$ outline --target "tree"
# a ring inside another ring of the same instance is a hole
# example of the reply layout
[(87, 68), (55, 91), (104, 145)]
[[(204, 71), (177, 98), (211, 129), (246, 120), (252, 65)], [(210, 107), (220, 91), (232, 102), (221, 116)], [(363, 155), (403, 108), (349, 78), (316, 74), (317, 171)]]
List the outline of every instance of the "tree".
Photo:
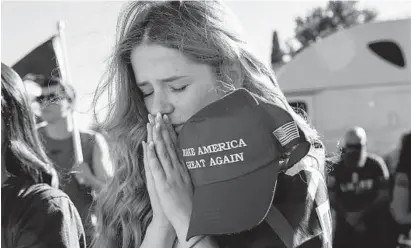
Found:
[(358, 9), (356, 1), (329, 1), (326, 8), (318, 7), (309, 12), (307, 16), (303, 17), (297, 17), (295, 20), (296, 27), (295, 28), (295, 37), (299, 42), (301, 47), (291, 55), (294, 55), (320, 38), (323, 38), (340, 29), (347, 28), (360, 24), (372, 21), (377, 17), (377, 12), (372, 9)]
[(283, 62), (283, 57), (285, 54), (285, 52), (281, 49), (280, 45), (277, 31), (274, 31), (273, 34), (272, 46), (271, 53), (271, 64), (282, 64)]

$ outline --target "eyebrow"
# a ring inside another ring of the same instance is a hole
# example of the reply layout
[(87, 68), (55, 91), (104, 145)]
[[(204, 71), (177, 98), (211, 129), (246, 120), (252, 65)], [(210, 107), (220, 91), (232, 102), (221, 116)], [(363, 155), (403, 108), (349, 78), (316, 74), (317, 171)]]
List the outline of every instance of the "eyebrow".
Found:
[[(157, 80), (163, 83), (167, 83), (175, 81), (180, 79), (188, 77), (185, 75), (181, 75), (183, 76), (174, 76), (162, 79)], [(148, 84), (150, 82), (146, 81), (142, 81), (144, 82), (137, 82), (137, 85), (141, 87), (142, 86), (144, 86)]]

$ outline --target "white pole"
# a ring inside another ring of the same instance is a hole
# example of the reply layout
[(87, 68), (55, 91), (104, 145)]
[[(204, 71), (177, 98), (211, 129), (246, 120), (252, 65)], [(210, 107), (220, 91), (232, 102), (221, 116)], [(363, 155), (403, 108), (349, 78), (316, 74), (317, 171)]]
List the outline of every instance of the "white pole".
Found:
[[(65, 40), (64, 30), (65, 28), (65, 24), (63, 21), (59, 21), (58, 24), (58, 28), (60, 39), (62, 54), (61, 59), (63, 60), (59, 65), (62, 76), (63, 82), (64, 80), (67, 85), (72, 85), (71, 76), (69, 69), (68, 57), (67, 52)], [(83, 155), (80, 135), (76, 122), (74, 115), (74, 110), (73, 110), (70, 115), (72, 123), (73, 133), (72, 137), (74, 152), (77, 165), (78, 164), (80, 164), (84, 162)]]

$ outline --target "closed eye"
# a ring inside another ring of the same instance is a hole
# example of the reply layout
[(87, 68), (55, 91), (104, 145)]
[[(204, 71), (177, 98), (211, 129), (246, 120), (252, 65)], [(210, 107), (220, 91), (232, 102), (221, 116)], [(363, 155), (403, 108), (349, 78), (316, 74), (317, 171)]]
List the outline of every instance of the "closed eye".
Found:
[(145, 98), (153, 94), (153, 91), (149, 92), (145, 93), (147, 92), (142, 92), (144, 98)]
[(171, 87), (172, 91), (177, 92), (181, 92), (185, 90), (188, 86), (189, 85), (183, 85), (185, 86), (177, 87)]

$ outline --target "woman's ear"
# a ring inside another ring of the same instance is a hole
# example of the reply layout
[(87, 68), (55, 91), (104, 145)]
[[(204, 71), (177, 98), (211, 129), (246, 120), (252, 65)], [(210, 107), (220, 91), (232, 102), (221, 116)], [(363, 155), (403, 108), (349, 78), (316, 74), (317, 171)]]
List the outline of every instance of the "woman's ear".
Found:
[(227, 70), (228, 68), (228, 74), (235, 88), (240, 88), (243, 86), (244, 82), (244, 76), (245, 78), (244, 72), (239, 61), (236, 61), (236, 62), (229, 64)]
[(221, 96), (225, 96), (226, 94), (231, 92), (236, 89), (243, 87), (245, 75), (242, 69), (240, 62), (239, 61), (237, 62), (233, 62), (223, 63), (219, 70), (216, 91), (217, 89), (217, 94)]
[(221, 71), (223, 75), (223, 81), (230, 84), (235, 88), (240, 88), (243, 86), (244, 80), (244, 73), (242, 69), (241, 65), (239, 61), (235, 61), (237, 62), (230, 62), (224, 63), (221, 69)]

